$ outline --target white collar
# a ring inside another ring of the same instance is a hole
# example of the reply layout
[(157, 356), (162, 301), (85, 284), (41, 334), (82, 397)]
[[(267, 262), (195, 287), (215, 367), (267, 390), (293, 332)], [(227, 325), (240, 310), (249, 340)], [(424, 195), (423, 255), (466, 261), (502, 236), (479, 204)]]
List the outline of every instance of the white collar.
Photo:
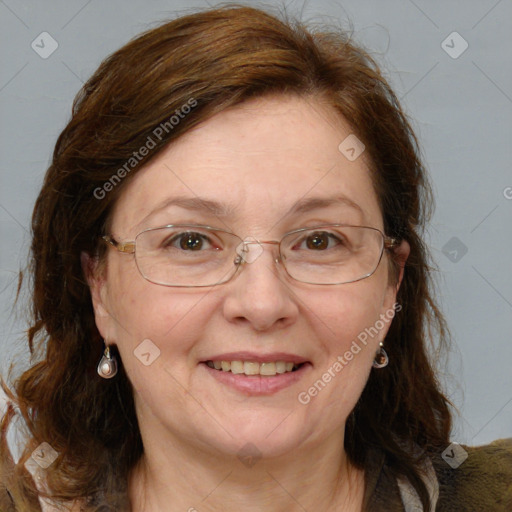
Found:
[[(421, 501), (416, 491), (407, 478), (403, 477), (398, 477), (397, 482), (401, 496), (402, 501), (406, 512), (423, 512)], [(426, 486), (430, 496), (431, 505), (430, 512), (435, 512), (436, 506), (439, 496), (439, 485), (434, 468), (430, 459), (426, 459), (421, 477)]]

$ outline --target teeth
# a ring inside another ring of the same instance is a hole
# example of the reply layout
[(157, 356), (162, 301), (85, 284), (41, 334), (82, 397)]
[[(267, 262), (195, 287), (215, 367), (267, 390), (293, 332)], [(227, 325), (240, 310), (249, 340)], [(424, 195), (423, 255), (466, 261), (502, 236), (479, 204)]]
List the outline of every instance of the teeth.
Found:
[(286, 369), (286, 363), (282, 361), (280, 361), (276, 363), (276, 372), (279, 374), (285, 373)]
[(235, 374), (255, 375), (270, 376), (274, 376), (278, 374), (282, 374), (286, 372), (290, 372), (298, 368), (299, 365), (289, 362), (282, 361), (261, 363), (250, 361), (207, 361), (207, 365), (212, 368), (226, 372), (230, 371)]
[(231, 372), (235, 374), (239, 374), (244, 373), (244, 363), (240, 361), (232, 361), (230, 364), (231, 368)]
[(272, 362), (267, 362), (269, 363), (261, 363), (259, 370), (260, 375), (276, 375), (276, 363)]
[(256, 362), (245, 362), (243, 363), (244, 373), (247, 375), (256, 375), (260, 373), (260, 364)]

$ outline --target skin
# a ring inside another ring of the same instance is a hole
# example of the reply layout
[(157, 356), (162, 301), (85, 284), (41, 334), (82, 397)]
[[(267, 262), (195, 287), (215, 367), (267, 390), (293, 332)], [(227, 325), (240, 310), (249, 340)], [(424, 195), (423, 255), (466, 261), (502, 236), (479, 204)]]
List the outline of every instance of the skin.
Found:
[[(108, 344), (117, 344), (123, 364), (135, 390), (136, 406), (145, 454), (130, 476), (129, 486), (132, 511), (230, 511), (361, 510), (365, 475), (349, 464), (343, 448), (345, 422), (361, 393), (369, 376), (371, 368), (375, 353), (389, 327), (389, 323), (305, 406), (296, 399), (326, 372), (365, 328), (370, 327), (395, 304), (398, 283), (389, 281), (389, 256), (386, 251), (374, 275), (354, 283), (329, 286), (311, 285), (291, 280), (276, 261), (276, 246), (266, 245), (263, 253), (227, 283), (210, 288), (181, 288), (160, 286), (143, 279), (132, 256), (109, 249), (106, 265), (86, 261), (98, 328)], [(137, 174), (118, 200), (111, 218), (111, 234), (120, 241), (133, 240), (142, 229), (180, 222), (211, 225), (261, 240), (278, 240), (288, 231), (306, 226), (340, 222), (384, 228), (365, 153), (351, 163), (337, 148), (351, 131), (348, 123), (317, 99), (279, 96), (256, 99), (223, 112), (185, 134)], [(289, 352), (307, 358), (312, 365), (298, 382), (270, 396), (248, 396), (219, 383), (199, 363), (212, 355), (247, 349), (258, 353)], [(230, 205), (233, 210), (223, 217), (173, 206), (151, 213), (171, 195), (198, 196)], [(297, 200), (306, 197), (329, 197), (343, 195), (360, 206), (362, 213), (342, 203), (296, 215), (285, 214)], [(148, 338), (160, 349), (160, 356), (148, 367), (132, 354), (135, 347)], [(255, 446), (262, 456), (251, 468), (241, 463), (237, 455), (246, 442)], [(410, 249), (405, 241), (395, 252), (403, 266)]]

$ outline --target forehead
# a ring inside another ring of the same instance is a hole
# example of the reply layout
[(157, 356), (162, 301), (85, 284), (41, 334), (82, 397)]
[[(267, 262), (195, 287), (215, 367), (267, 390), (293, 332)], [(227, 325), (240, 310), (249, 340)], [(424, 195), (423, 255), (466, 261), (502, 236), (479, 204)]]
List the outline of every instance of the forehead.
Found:
[[(348, 221), (382, 228), (382, 219), (371, 178), (369, 163), (364, 152), (351, 162), (338, 147), (349, 136), (354, 137), (349, 124), (331, 108), (314, 99), (280, 96), (256, 99), (224, 111), (199, 125), (168, 146), (156, 159), (139, 171), (122, 193), (114, 209), (112, 220), (113, 229), (124, 236), (135, 235), (140, 228), (154, 227), (159, 224), (176, 222), (175, 216), (183, 214), (184, 210), (195, 211), (196, 218), (190, 217), (189, 221), (202, 221), (201, 208), (188, 208), (187, 203), (216, 205), (210, 212), (213, 217), (224, 216), (233, 225), (241, 224), (248, 229), (268, 229), (284, 216), (293, 223), (290, 211), (303, 216), (308, 208), (293, 208), (298, 204), (309, 204), (309, 213), (324, 206), (340, 222)], [(340, 198), (339, 204), (332, 198)]]

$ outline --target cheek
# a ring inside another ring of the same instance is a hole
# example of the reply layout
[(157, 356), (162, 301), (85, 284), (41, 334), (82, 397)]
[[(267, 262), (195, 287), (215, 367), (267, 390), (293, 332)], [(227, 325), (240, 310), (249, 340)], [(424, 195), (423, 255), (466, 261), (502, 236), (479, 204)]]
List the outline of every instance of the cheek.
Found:
[(383, 306), (384, 290), (381, 286), (376, 287), (370, 279), (343, 285), (331, 292), (311, 295), (309, 301), (309, 311), (310, 320), (320, 332), (319, 339), (322, 340), (329, 352), (347, 350), (353, 340), (357, 340), (359, 335), (374, 325), (378, 319)]
[(327, 402), (336, 417), (346, 417), (355, 405), (366, 383), (379, 341), (384, 332), (380, 319), (385, 292), (384, 281), (372, 278), (340, 287), (331, 291), (309, 295), (309, 307), (304, 314), (308, 316), (308, 324), (313, 325), (318, 342), (317, 353), (319, 360), (314, 377), (304, 391), (310, 398), (319, 396), (313, 407), (323, 408)]
[(125, 367), (128, 373), (133, 369), (137, 370), (139, 361), (134, 358), (139, 351), (152, 352), (159, 355), (160, 363), (182, 361), (182, 364), (187, 364), (183, 358), (191, 349), (197, 339), (201, 336), (209, 317), (215, 309), (213, 298), (205, 291), (182, 290), (156, 285), (142, 278), (135, 268), (136, 275), (130, 268), (121, 267), (110, 275), (109, 292), (109, 310), (112, 321), (111, 337), (110, 342), (117, 344)]

